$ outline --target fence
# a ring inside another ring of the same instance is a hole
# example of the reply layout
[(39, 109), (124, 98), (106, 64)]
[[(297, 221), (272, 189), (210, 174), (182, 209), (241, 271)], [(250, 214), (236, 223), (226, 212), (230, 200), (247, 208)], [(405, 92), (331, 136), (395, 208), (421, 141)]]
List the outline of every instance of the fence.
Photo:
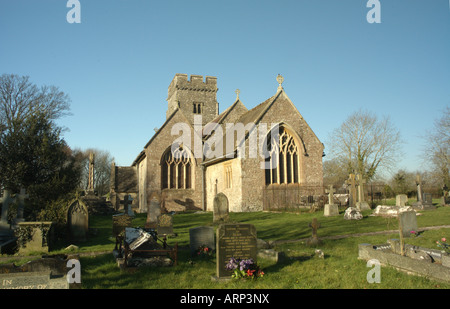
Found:
[(263, 189), (263, 209), (267, 211), (288, 210), (296, 210), (314, 207), (322, 208), (327, 203), (328, 197), (325, 193), (323, 186), (304, 186), (297, 184), (287, 184), (289, 185), (281, 184), (274, 184), (268, 186)]

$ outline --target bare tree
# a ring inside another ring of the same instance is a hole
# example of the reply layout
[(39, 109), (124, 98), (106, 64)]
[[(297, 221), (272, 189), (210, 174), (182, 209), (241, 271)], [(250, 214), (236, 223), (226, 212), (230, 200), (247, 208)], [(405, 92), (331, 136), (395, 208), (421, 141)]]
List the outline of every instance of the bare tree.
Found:
[(432, 174), (436, 181), (442, 185), (446, 185), (450, 188), (450, 178), (449, 174), (450, 168), (450, 107), (447, 106), (443, 111), (441, 117), (436, 120), (432, 131), (427, 133), (425, 137), (426, 145), (423, 151), (423, 157), (426, 163), (430, 164), (433, 171)]
[(344, 166), (348, 173), (360, 173), (364, 178), (371, 179), (381, 170), (394, 167), (400, 153), (401, 140), (400, 133), (393, 125), (388, 117), (379, 119), (375, 114), (360, 110), (352, 114), (343, 122), (341, 126), (333, 131), (329, 138), (328, 148), (330, 157), (339, 160)]
[(56, 86), (45, 86), (39, 87), (29, 81), (29, 76), (20, 76), (12, 74), (4, 74), (0, 76), (0, 125), (1, 131), (7, 130), (14, 131), (17, 126), (32, 115), (38, 113), (42, 114), (51, 121), (59, 118), (62, 116), (67, 115), (70, 107), (70, 100), (67, 94), (61, 91)]

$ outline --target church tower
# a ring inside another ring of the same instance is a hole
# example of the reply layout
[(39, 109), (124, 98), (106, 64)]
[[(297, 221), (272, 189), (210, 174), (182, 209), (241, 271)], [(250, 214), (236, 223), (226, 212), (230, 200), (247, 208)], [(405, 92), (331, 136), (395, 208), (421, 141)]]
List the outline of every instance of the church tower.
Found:
[(168, 109), (166, 113), (166, 120), (178, 107), (193, 126), (194, 120), (194, 116), (198, 115), (202, 115), (202, 126), (213, 120), (218, 114), (218, 103), (216, 97), (217, 90), (217, 77), (206, 76), (204, 81), (202, 75), (191, 75), (189, 81), (187, 74), (183, 74), (177, 73), (168, 88)]

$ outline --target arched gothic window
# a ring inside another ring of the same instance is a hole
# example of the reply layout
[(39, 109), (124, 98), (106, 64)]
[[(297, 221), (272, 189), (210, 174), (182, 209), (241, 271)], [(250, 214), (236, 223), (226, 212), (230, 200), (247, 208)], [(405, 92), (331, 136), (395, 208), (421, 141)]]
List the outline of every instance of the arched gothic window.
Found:
[(163, 156), (161, 162), (161, 181), (162, 189), (188, 189), (192, 188), (192, 162), (189, 150), (180, 145), (175, 151), (167, 150)]
[(271, 167), (265, 169), (265, 179), (266, 185), (278, 183), (281, 184), (300, 183), (300, 150), (297, 142), (293, 135), (288, 132), (283, 126), (279, 127), (279, 133), (273, 137), (270, 131), (267, 137), (267, 149), (270, 155), (266, 160), (267, 164), (265, 165)]

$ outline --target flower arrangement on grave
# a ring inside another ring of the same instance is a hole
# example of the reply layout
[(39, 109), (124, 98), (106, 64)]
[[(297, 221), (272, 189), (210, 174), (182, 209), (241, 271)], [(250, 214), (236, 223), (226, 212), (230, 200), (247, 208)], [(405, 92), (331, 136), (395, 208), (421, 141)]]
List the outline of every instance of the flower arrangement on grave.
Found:
[(203, 245), (199, 247), (196, 252), (198, 257), (208, 257), (212, 255), (213, 254), (213, 250), (207, 246), (205, 245)]
[(418, 237), (418, 232), (413, 230), (411, 231), (410, 232), (410, 236), (413, 237)]
[(447, 242), (446, 238), (442, 238), (441, 240), (436, 241), (437, 246), (445, 251), (445, 252), (450, 254), (450, 246)]
[(226, 266), (226, 270), (233, 271), (233, 273), (231, 277), (235, 279), (256, 279), (264, 276), (264, 272), (260, 268), (252, 259), (236, 259), (232, 257)]

